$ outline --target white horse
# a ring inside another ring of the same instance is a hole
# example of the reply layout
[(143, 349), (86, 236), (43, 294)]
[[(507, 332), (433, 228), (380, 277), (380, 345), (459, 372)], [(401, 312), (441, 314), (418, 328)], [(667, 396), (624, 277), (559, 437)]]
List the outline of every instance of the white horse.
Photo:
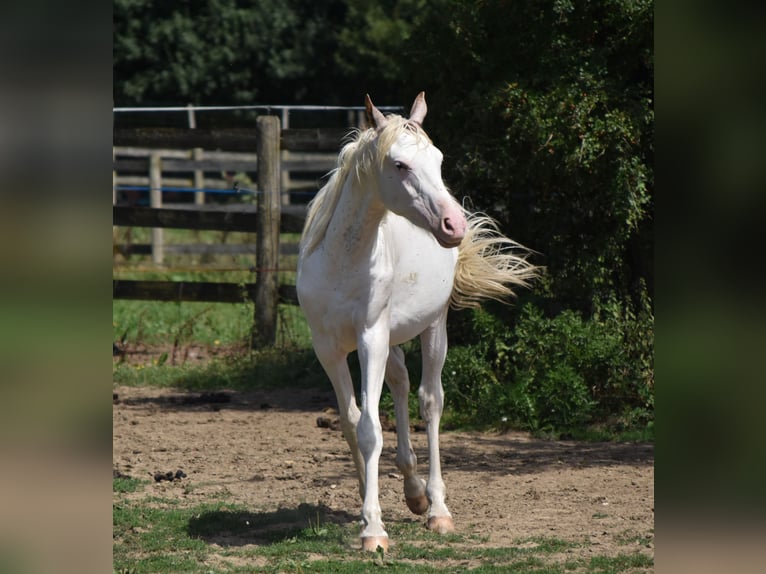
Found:
[[(407, 505), (415, 514), (428, 514), (427, 527), (443, 534), (454, 530), (453, 520), (445, 502), (445, 486), (440, 472), (439, 427), (443, 406), (441, 374), (447, 351), (446, 319), (448, 307), (476, 307), (481, 298), (501, 299), (513, 294), (508, 285), (525, 286), (536, 274), (536, 268), (527, 261), (528, 251), (500, 234), (491, 218), (467, 214), (448, 191), (441, 177), (442, 156), (421, 127), (427, 110), (423, 91), (412, 105), (409, 121), (395, 115), (384, 116), (366, 96), (366, 109), (372, 128), (360, 132), (340, 152), (337, 168), (311, 203), (302, 238), (298, 265), (297, 294), (311, 330), (314, 349), (334, 388), (338, 401), (342, 430), (355, 462), (362, 499), (362, 546), (365, 550), (388, 549), (388, 537), (382, 521), (378, 485), (379, 461), (383, 440), (378, 408), (384, 380), (389, 386), (394, 402), (397, 433), (396, 465), (404, 476), (404, 493)], [(419, 393), (421, 415), (427, 426), (429, 465), (427, 482), (418, 476), (415, 455), (409, 439), (408, 394), (410, 384), (400, 344), (420, 335), (422, 352), (422, 376)], [(362, 373), (361, 406), (357, 405), (346, 356), (357, 349)]]

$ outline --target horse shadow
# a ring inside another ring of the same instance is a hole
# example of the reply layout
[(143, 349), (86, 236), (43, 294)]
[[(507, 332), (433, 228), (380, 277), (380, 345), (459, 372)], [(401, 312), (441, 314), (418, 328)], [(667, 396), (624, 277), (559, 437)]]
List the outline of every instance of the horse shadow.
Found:
[(343, 525), (358, 519), (358, 515), (352, 515), (344, 511), (332, 509), (324, 504), (318, 505), (303, 503), (295, 508), (281, 508), (271, 512), (256, 512), (222, 509), (209, 511), (193, 516), (189, 521), (187, 528), (188, 535), (222, 547), (237, 547), (249, 545), (268, 545), (296, 538), (318, 536), (323, 533), (327, 524)]

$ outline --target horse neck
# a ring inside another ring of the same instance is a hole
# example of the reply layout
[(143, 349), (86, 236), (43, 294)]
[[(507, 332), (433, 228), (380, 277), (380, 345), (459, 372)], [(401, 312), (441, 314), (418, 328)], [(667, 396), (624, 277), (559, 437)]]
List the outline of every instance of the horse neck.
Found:
[(340, 197), (327, 230), (324, 241), (330, 253), (339, 253), (368, 255), (376, 243), (381, 223), (387, 211), (378, 194), (376, 184), (368, 177), (359, 179), (351, 173), (344, 182)]

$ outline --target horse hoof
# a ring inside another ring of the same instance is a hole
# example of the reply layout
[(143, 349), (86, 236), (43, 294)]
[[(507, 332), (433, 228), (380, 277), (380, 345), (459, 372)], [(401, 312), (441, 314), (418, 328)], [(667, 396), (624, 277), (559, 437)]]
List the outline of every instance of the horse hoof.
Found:
[(405, 497), (406, 503), (408, 507), (413, 513), (417, 515), (421, 515), (425, 514), (429, 507), (429, 502), (427, 496), (422, 495), (420, 496), (411, 498), (409, 497)]
[(453, 532), (455, 530), (452, 518), (448, 516), (432, 516), (427, 523), (427, 528), (432, 531), (436, 532), (440, 534), (445, 534)]
[(388, 550), (388, 537), (384, 536), (371, 536), (367, 537), (362, 537), (362, 550), (370, 552), (376, 552), (379, 547), (385, 552), (389, 551)]

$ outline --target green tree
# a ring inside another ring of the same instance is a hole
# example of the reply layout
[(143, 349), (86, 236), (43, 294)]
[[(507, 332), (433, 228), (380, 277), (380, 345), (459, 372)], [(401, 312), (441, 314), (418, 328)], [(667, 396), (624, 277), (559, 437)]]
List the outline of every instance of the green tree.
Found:
[(333, 50), (334, 36), (328, 35), (329, 21), (343, 17), (342, 2), (311, 3), (307, 0), (260, 0), (254, 3), (231, 0), (188, 0), (176, 2), (161, 2), (150, 0), (114, 0), (114, 96), (116, 104), (165, 103), (249, 104), (299, 101), (312, 91), (312, 81), (322, 77), (324, 54)]
[(402, 62), (406, 61), (405, 46), (417, 24), (430, 10), (427, 0), (271, 0), (179, 0), (171, 3), (151, 0), (114, 0), (114, 98), (117, 105), (198, 103), (221, 104), (284, 103), (362, 104), (364, 93), (370, 93), (379, 104), (411, 103), (414, 88), (407, 83)]
[(444, 169), (457, 194), (470, 196), (475, 206), (499, 218), (508, 234), (540, 252), (549, 271), (549, 293), (558, 309), (570, 307), (592, 314), (596, 302), (615, 292), (638, 300), (640, 279), (652, 286), (651, 240), (653, 172), (653, 122), (652, 3), (647, 0), (600, 0), (578, 3), (562, 0), (550, 3), (493, 0), (477, 3), (444, 0), (421, 24), (409, 44), (410, 78), (427, 78), (433, 112), (427, 126), (447, 154)]
[(403, 72), (407, 67), (407, 44), (422, 18), (426, 16), (431, 8), (429, 0), (346, 0), (347, 11), (337, 30), (337, 49), (333, 58), (340, 85), (344, 86), (360, 102), (364, 93), (370, 93), (375, 101), (406, 105), (411, 104), (412, 99), (419, 89), (417, 85), (410, 84)]

